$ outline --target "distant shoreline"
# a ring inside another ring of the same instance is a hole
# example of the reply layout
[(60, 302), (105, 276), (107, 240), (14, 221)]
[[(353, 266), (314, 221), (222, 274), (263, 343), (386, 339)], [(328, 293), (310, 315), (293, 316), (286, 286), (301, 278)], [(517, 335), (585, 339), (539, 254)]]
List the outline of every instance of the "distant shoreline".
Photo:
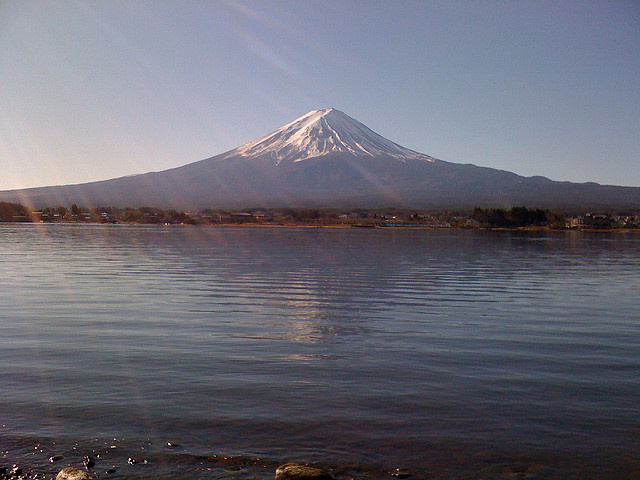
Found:
[(100, 207), (84, 208), (74, 204), (69, 208), (62, 206), (44, 208), (37, 210), (18, 204), (0, 202), (0, 222), (49, 223), (130, 224), (152, 224), (159, 225), (178, 224), (224, 226), (273, 226), (319, 228), (392, 228), (437, 229), (459, 228), (466, 229), (549, 230), (627, 230), (640, 229), (640, 209), (616, 212), (596, 213), (561, 212), (544, 209), (521, 206), (508, 209), (476, 207), (472, 210), (459, 209), (431, 210), (401, 207), (367, 208), (250, 208), (238, 210), (215, 209), (209, 208), (198, 211), (165, 210), (157, 207)]
[(172, 223), (142, 223), (130, 222), (114, 223), (92, 222), (31, 222), (18, 221), (14, 222), (0, 222), (0, 224), (13, 225), (71, 225), (102, 226), (133, 226), (156, 227), (197, 227), (220, 228), (289, 228), (312, 229), (344, 229), (381, 230), (444, 230), (467, 231), (544, 232), (576, 232), (599, 233), (618, 233), (623, 234), (640, 233), (640, 228), (565, 228), (543, 227), (475, 227), (424, 225), (366, 225), (344, 224), (325, 224), (321, 225), (289, 223), (285, 224), (265, 223), (226, 223), (204, 224)]

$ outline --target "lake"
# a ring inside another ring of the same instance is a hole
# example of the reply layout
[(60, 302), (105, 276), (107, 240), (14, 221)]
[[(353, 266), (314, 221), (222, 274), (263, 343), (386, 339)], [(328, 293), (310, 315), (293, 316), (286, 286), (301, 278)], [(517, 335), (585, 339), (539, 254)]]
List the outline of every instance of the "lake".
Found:
[[(100, 478), (209, 478), (272, 479), (276, 465), (289, 461), (317, 463), (345, 479), (389, 479), (395, 468), (407, 469), (416, 479), (603, 478), (638, 478), (640, 474), (640, 233), (535, 232), (386, 229), (338, 229), (29, 224), (0, 224), (0, 448), (5, 466), (17, 463), (47, 477), (68, 465), (81, 467), (83, 455), (93, 455)], [(47, 458), (62, 455), (55, 464)]]

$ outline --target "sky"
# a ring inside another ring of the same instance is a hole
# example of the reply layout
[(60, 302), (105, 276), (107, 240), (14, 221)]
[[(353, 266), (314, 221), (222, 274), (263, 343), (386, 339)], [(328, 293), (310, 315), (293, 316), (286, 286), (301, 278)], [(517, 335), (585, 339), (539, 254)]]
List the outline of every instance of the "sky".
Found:
[(536, 1), (280, 0), (276, 1), (204, 0), (108, 0), (0, 1), (0, 190), (87, 182), (172, 168), (220, 154), (273, 131), (311, 110), (333, 107), (339, 109), (395, 143), (446, 161), (505, 169), (525, 176), (542, 175), (554, 180), (640, 186), (640, 1)]

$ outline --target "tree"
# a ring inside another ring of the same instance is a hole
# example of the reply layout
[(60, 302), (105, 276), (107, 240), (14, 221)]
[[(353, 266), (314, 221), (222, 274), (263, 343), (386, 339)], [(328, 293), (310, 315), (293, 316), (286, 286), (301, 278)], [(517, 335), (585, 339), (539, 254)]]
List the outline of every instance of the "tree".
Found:
[(28, 218), (28, 211), (23, 205), (6, 202), (0, 202), (0, 221), (5, 222), (9, 222), (14, 221), (17, 217), (22, 221), (26, 221)]

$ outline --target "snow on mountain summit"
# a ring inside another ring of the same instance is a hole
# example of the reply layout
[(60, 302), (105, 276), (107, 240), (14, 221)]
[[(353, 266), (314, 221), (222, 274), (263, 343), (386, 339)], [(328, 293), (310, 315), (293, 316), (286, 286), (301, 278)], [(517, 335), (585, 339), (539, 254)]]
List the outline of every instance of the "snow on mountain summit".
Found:
[(408, 149), (388, 140), (339, 110), (330, 108), (322, 110), (313, 110), (266, 136), (250, 142), (227, 153), (225, 157), (237, 156), (248, 157), (267, 155), (272, 155), (278, 164), (282, 162), (295, 162), (339, 152), (359, 156), (387, 156), (398, 160), (415, 159), (434, 161), (432, 157)]

